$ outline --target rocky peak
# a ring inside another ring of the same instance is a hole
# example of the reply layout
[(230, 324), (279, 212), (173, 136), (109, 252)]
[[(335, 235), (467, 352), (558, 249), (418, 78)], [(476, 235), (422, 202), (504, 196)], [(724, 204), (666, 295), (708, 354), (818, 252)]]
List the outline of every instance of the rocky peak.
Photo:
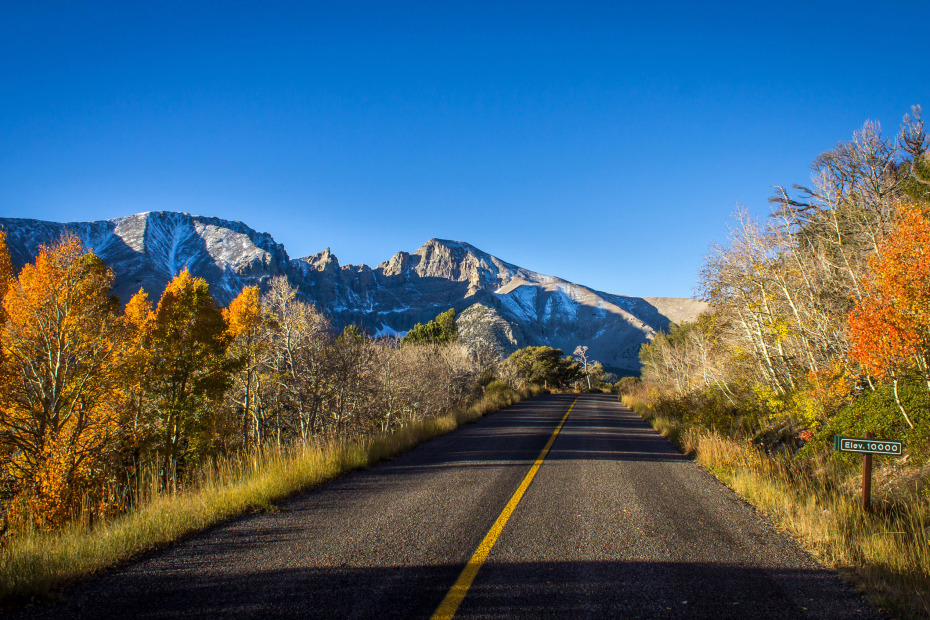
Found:
[(228, 303), (244, 286), (261, 282), (264, 278), (286, 272), (290, 261), (284, 248), (266, 233), (259, 233), (242, 223), (179, 212), (154, 211), (108, 220), (89, 222), (56, 223), (33, 220), (0, 219), (0, 228), (11, 235), (9, 246), (15, 247), (14, 262), (17, 268), (33, 260), (40, 245), (54, 243), (63, 235), (74, 234), (80, 239), (86, 248), (91, 249), (117, 273), (117, 284), (114, 291), (124, 302), (142, 287), (156, 300), (172, 277), (185, 268), (208, 281), (215, 296), (222, 303)]
[(461, 245), (454, 242), (431, 239), (413, 254), (419, 258), (414, 269), (420, 277), (436, 277), (456, 281), (462, 280), (462, 270), (463, 264), (468, 254)]
[(417, 260), (413, 267), (419, 277), (435, 278), (468, 283), (468, 296), (480, 290), (493, 291), (511, 281), (520, 268), (490, 255), (467, 243), (440, 239), (431, 239), (414, 253)]
[(328, 246), (323, 252), (317, 253), (299, 260), (307, 264), (310, 269), (315, 271), (333, 273), (339, 271), (340, 267), (337, 257), (331, 253), (332, 252)]
[(407, 273), (410, 268), (411, 260), (411, 255), (407, 252), (397, 252), (389, 261), (381, 263), (377, 266), (377, 270), (380, 270), (384, 276), (399, 276)]

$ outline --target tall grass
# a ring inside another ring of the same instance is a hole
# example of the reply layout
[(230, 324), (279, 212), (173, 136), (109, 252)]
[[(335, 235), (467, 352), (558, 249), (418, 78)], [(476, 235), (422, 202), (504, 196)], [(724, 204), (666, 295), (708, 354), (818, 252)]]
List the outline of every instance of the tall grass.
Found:
[(837, 569), (871, 597), (878, 606), (901, 618), (930, 618), (930, 506), (925, 499), (915, 495), (894, 501), (879, 501), (871, 513), (862, 512), (855, 482), (857, 471), (825, 459), (804, 469), (786, 456), (771, 456), (759, 450), (747, 441), (725, 436), (711, 429), (688, 425), (677, 419), (656, 414), (642, 400), (626, 397), (624, 402), (742, 497), (770, 516), (777, 525), (787, 531), (824, 564)]
[(310, 489), (349, 471), (367, 467), (403, 452), (426, 440), (452, 431), (461, 425), (508, 406), (540, 391), (496, 391), (467, 408), (454, 411), (442, 416), (415, 421), (393, 432), (360, 438), (301, 443), (287, 448), (264, 447), (236, 454), (204, 465), (185, 490), (168, 495), (144, 493), (145, 498), (135, 509), (119, 517), (94, 524), (79, 521), (55, 533), (31, 530), (9, 537), (0, 548), (0, 605), (8, 607), (26, 599), (45, 595), (59, 587), (233, 517), (251, 511), (273, 509), (274, 503), (298, 492)]

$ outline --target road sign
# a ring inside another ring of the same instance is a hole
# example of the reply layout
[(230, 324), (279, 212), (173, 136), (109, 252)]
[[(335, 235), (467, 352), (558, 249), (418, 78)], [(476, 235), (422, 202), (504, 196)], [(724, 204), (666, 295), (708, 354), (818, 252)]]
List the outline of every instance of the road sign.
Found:
[(877, 454), (898, 456), (902, 454), (903, 448), (903, 442), (892, 440), (882, 440), (866, 438), (857, 438), (838, 436), (834, 436), (834, 444), (835, 450), (845, 452), (853, 452), (869, 454)]
[(834, 436), (834, 446), (836, 451), (863, 453), (862, 490), (862, 509), (868, 513), (871, 509), (872, 454), (893, 455), (901, 455), (903, 450), (903, 443), (899, 441), (873, 439), (870, 432), (866, 432), (864, 438), (858, 438), (838, 436)]

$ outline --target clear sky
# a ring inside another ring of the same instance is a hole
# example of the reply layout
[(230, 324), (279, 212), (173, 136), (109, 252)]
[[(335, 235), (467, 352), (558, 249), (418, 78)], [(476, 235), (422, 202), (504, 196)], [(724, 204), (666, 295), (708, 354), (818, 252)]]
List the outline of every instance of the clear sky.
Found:
[(461, 240), (522, 266), (622, 295), (691, 296), (704, 255), (712, 242), (725, 240), (727, 220), (738, 203), (764, 215), (773, 186), (808, 182), (810, 161), (873, 118), (891, 135), (914, 104), (930, 105), (930, 2), (694, 2), (443, 2), (353, 2), (29, 2), (4, 1), (0, 13), (0, 216), (66, 221), (105, 219), (151, 210), (178, 210), (236, 220), (272, 234), (296, 258), (330, 247), (342, 263), (378, 264), (400, 250), (413, 251), (431, 237)]

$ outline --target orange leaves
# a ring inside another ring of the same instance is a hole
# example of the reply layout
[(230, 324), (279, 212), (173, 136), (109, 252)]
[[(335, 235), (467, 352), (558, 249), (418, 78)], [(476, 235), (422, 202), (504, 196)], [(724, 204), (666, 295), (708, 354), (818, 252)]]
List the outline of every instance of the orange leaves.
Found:
[(73, 449), (74, 445), (68, 437), (51, 433), (43, 444), (31, 476), (23, 484), (12, 504), (8, 517), (14, 528), (24, 526), (30, 518), (40, 528), (59, 528), (75, 517), (85, 498), (96, 500), (103, 512), (113, 512), (113, 499), (105, 488), (111, 477), (105, 463), (98, 458), (85, 458), (85, 451)]
[(184, 390), (206, 389), (213, 375), (223, 384), (222, 367), (229, 339), (221, 310), (216, 307), (207, 282), (201, 278), (192, 277), (185, 268), (166, 287), (157, 306), (152, 322), (150, 348), (158, 361), (152, 369), (158, 379), (174, 385), (181, 393), (172, 388), (167, 389), (173, 397), (185, 398)]
[(20, 377), (26, 377), (25, 381), (13, 381), (10, 389), (0, 391), (0, 407), (5, 415), (22, 411), (54, 429), (60, 428), (70, 416), (78, 415), (102, 400), (99, 378), (112, 370), (106, 362), (114, 355), (120, 344), (118, 323), (107, 294), (114, 276), (92, 252), (85, 253), (78, 238), (68, 238), (53, 248), (42, 248), (35, 264), (25, 266), (2, 300), (7, 319), (0, 339), (9, 370), (21, 370)]
[(52, 248), (42, 247), (34, 264), (25, 266), (16, 279), (12, 279), (2, 302), (6, 317), (0, 337), (4, 363), (0, 375), (0, 436), (18, 455), (9, 463), (9, 471), (20, 483), (20, 500), (35, 508), (45, 506), (49, 524), (56, 524), (81, 501), (77, 490), (100, 483), (87, 477), (88, 473), (99, 474), (99, 465), (113, 448), (119, 428), (118, 413), (124, 400), (121, 390), (123, 332), (108, 294), (114, 276), (92, 252), (84, 252), (79, 240), (71, 236)]
[(926, 369), (926, 361), (930, 356), (930, 226), (925, 209), (918, 205), (900, 204), (896, 207), (898, 218), (894, 232), (881, 242), (878, 253), (870, 259), (871, 280), (867, 281), (863, 297), (851, 313), (849, 319), (851, 343), (850, 355), (872, 374), (880, 377), (915, 365)]
[(154, 321), (154, 314), (152, 310), (152, 306), (147, 294), (144, 290), (140, 289), (130, 300), (127, 304), (124, 310), (124, 314), (127, 325), (132, 333), (136, 335), (142, 335), (148, 332), (151, 328)]
[(115, 484), (118, 462), (129, 454), (138, 455), (153, 444), (169, 469), (188, 456), (199, 456), (212, 449), (217, 402), (229, 384), (229, 373), (240, 363), (227, 357), (229, 341), (257, 331), (262, 319), (258, 289), (247, 287), (224, 314), (215, 304), (206, 282), (184, 270), (168, 284), (155, 310), (142, 289), (129, 300), (121, 317), (110, 293), (114, 274), (75, 237), (65, 238), (53, 247), (42, 247), (34, 263), (23, 268), (17, 278), (11, 278), (8, 257), (0, 235), (0, 284), (9, 287), (2, 296), (0, 337), (0, 457), (14, 481), (15, 495), (9, 507), (11, 521), (23, 526), (30, 518), (38, 527), (59, 527), (75, 516), (82, 506), (94, 506), (98, 513), (110, 513), (119, 508)]

